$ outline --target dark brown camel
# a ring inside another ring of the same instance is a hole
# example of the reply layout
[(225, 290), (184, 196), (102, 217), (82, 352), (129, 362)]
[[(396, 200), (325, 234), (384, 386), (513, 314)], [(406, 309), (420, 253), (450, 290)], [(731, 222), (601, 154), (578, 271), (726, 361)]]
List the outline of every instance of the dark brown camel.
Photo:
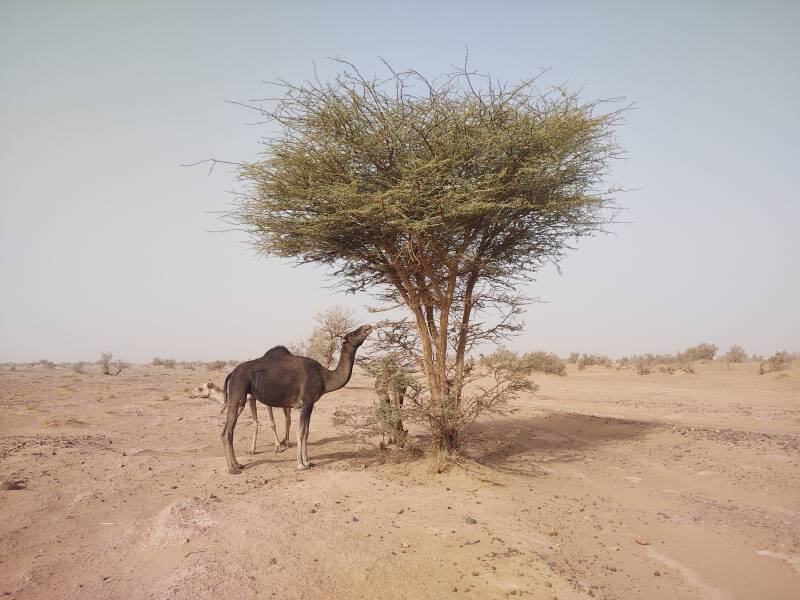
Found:
[(236, 459), (233, 446), (233, 436), (239, 412), (239, 406), (245, 402), (248, 393), (266, 406), (300, 408), (300, 417), (297, 435), (297, 467), (300, 471), (313, 465), (308, 461), (307, 446), (310, 418), (315, 404), (322, 395), (342, 388), (347, 384), (351, 376), (356, 352), (372, 330), (371, 326), (365, 325), (344, 336), (339, 363), (334, 370), (327, 369), (313, 359), (293, 355), (282, 345), (271, 349), (261, 358), (241, 363), (227, 376), (223, 387), (225, 391), (228, 411), (222, 438), (230, 474), (237, 474), (242, 467)]

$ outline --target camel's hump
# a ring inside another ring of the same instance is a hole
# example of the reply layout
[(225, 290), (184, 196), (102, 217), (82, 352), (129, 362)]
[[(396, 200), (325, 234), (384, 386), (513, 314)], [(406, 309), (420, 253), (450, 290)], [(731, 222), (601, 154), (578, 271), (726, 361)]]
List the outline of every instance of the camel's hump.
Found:
[(270, 356), (281, 355), (287, 355), (292, 353), (284, 346), (280, 345), (272, 348), (267, 351), (264, 355), (264, 357)]

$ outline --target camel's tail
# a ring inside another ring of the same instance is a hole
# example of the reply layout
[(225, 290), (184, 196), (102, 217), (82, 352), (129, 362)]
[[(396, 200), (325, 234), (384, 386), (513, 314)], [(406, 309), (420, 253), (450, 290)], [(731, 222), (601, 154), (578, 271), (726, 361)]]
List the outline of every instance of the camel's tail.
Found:
[(228, 395), (229, 381), (234, 371), (232, 370), (226, 377), (223, 384), (223, 410), (228, 404)]

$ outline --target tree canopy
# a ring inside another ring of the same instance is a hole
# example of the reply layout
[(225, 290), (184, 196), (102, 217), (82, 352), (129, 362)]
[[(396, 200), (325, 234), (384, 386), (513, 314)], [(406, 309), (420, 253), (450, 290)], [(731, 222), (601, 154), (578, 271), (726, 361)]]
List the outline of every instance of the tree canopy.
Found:
[[(611, 160), (621, 154), (613, 135), (622, 111), (604, 109), (604, 101), (582, 102), (577, 95), (561, 88), (539, 91), (536, 77), (508, 86), (465, 69), (431, 80), (414, 71), (397, 72), (388, 67), (386, 78), (365, 78), (352, 64), (342, 62), (342, 72), (331, 82), (280, 83), (284, 94), (269, 108), (256, 108), (282, 127), (282, 134), (267, 140), (263, 157), (240, 167), (240, 178), (248, 184), (229, 216), (248, 231), (257, 252), (329, 266), (335, 279), (350, 291), (369, 291), (391, 306), (404, 306), (410, 311), (419, 336), (420, 358), (434, 399), (461, 398), (464, 356), (476, 341), (499, 339), (520, 327), (516, 318), (525, 300), (517, 289), (545, 264), (558, 262), (577, 238), (599, 232), (613, 216), (613, 190), (604, 186)], [(492, 324), (476, 321), (476, 314), (495, 310), (501, 316)]]

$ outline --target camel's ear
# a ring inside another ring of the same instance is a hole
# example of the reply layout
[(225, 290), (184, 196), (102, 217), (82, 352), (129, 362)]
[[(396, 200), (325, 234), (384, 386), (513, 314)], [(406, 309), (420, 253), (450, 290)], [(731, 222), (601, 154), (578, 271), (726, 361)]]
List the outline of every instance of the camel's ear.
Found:
[(212, 382), (208, 382), (206, 385), (207, 388), (209, 389), (213, 389), (215, 386), (216, 385)]

